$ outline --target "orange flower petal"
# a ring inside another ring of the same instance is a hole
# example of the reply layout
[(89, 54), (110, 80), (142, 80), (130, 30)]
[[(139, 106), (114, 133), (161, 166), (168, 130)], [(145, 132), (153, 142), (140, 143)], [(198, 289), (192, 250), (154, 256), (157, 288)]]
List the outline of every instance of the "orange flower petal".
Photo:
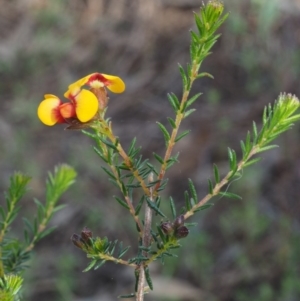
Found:
[(37, 112), (37, 114), (42, 123), (49, 126), (53, 126), (55, 124), (59, 122), (62, 122), (62, 118), (59, 113), (58, 108), (60, 106), (61, 102), (59, 98), (58, 98), (54, 95), (47, 94), (46, 96), (45, 94), (45, 100), (42, 101), (39, 106)]
[(65, 103), (59, 106), (59, 111), (60, 113), (63, 118), (67, 118), (76, 117), (75, 106), (71, 103)]
[(92, 119), (98, 111), (99, 105), (97, 97), (93, 93), (88, 90), (83, 89), (76, 95), (75, 100), (75, 108), (77, 116), (78, 119), (82, 122), (86, 122)]

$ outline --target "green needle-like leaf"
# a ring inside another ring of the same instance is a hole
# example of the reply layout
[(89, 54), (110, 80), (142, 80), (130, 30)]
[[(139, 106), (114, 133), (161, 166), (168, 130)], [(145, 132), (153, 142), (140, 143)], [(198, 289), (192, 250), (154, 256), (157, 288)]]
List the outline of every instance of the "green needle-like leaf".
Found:
[(91, 261), (89, 265), (88, 265), (86, 269), (83, 270), (83, 272), (86, 272), (92, 269), (97, 263), (97, 259), (95, 259)]
[(145, 196), (143, 195), (140, 200), (138, 204), (135, 209), (135, 215), (138, 215), (141, 209), (145, 199)]
[(170, 205), (172, 214), (174, 219), (177, 217), (176, 209), (173, 198), (171, 196), (170, 198)]
[(174, 111), (177, 112), (180, 108), (180, 104), (178, 99), (176, 95), (172, 93), (171, 93), (167, 95), (168, 97), (168, 99)]
[(189, 185), (189, 189), (193, 199), (194, 199), (196, 202), (198, 198), (197, 194), (196, 189), (191, 179), (188, 179)]
[(194, 211), (195, 212), (204, 210), (209, 208), (215, 204), (206, 204), (202, 206), (201, 206)]
[(159, 154), (154, 153), (153, 154), (155, 158), (159, 163), (164, 164), (164, 162), (163, 158), (158, 155)]
[(149, 268), (147, 265), (144, 270), (145, 272), (145, 277), (148, 285), (151, 290), (153, 290), (153, 285), (152, 280), (150, 274)]
[(234, 193), (228, 192), (219, 192), (219, 195), (230, 198), (234, 199), (238, 199), (241, 200), (242, 198), (242, 197)]
[(165, 142), (167, 146), (168, 144), (168, 143), (170, 139), (170, 135), (168, 131), (167, 130), (164, 125), (159, 122), (157, 122), (158, 125), (164, 136)]
[(175, 129), (176, 127), (175, 121), (171, 118), (169, 117), (167, 118), (172, 128)]
[(216, 183), (219, 183), (220, 181), (220, 177), (218, 168), (216, 164), (213, 164), (213, 168), (215, 180)]
[(166, 218), (166, 216), (158, 207), (155, 202), (151, 201), (148, 197), (146, 197), (146, 201), (149, 207), (159, 215)]
[(184, 69), (179, 63), (178, 67), (179, 65), (179, 71), (181, 75), (183, 83), (183, 86), (186, 91), (188, 84), (188, 78), (185, 73)]
[(190, 130), (187, 130), (185, 131), (181, 134), (175, 139), (175, 142), (177, 142), (190, 133)]
[(128, 210), (129, 210), (129, 207), (126, 202), (119, 198), (115, 196), (114, 198), (116, 199), (119, 204)]
[(190, 98), (187, 102), (186, 108), (187, 107), (188, 107), (192, 105), (203, 93), (197, 93), (197, 94)]
[(130, 293), (132, 294), (122, 295), (118, 296), (118, 298), (126, 299), (130, 299), (135, 297), (135, 293)]
[(191, 109), (186, 111), (185, 110), (184, 117), (185, 118), (186, 118), (192, 114), (192, 113), (196, 111), (196, 109)]
[(245, 163), (243, 167), (245, 168), (246, 167), (254, 164), (262, 160), (260, 159), (262, 158), (257, 158), (250, 160)]

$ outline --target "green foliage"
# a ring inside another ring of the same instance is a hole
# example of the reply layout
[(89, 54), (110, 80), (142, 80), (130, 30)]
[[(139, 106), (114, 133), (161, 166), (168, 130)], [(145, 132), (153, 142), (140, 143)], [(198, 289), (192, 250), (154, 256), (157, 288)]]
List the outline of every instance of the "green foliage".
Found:
[[(87, 267), (84, 272), (88, 271), (93, 268), (96, 269), (100, 268), (106, 261), (113, 261), (117, 263), (123, 263), (125, 262), (121, 259), (126, 253), (129, 249), (129, 247), (123, 248), (123, 243), (117, 240), (113, 241), (109, 241), (107, 237), (101, 238), (98, 237), (94, 238), (91, 230), (85, 227), (81, 232), (81, 235), (73, 234), (71, 238), (74, 245), (81, 249), (86, 253), (88, 258), (91, 258), (91, 261)], [(117, 249), (117, 254), (114, 253)]]
[[(241, 171), (245, 168), (260, 161), (260, 158), (251, 159), (255, 155), (277, 147), (277, 145), (268, 145), (281, 134), (292, 128), (293, 124), (300, 119), (300, 114), (295, 114), (300, 105), (299, 101), (296, 96), (289, 94), (281, 94), (272, 107), (270, 103), (264, 110), (262, 120), (262, 127), (259, 132), (255, 122), (253, 122), (252, 132), (247, 133), (245, 141), (241, 141), (242, 158), (238, 163), (236, 152), (232, 149), (228, 148), (229, 173), (221, 180), (218, 168), (214, 163), (213, 170), (215, 181), (215, 185), (213, 185), (212, 181), (208, 180), (209, 185), (208, 190), (210, 194), (206, 197), (209, 199), (213, 196), (219, 195), (222, 196), (235, 199), (243, 199), (238, 195), (227, 191), (221, 191), (222, 187), (241, 177)], [(187, 210), (195, 212), (200, 205), (196, 205), (195, 207)]]
[(20, 276), (11, 274), (0, 278), (0, 300), (3, 301), (18, 301), (20, 300), (19, 293), (20, 290), (22, 285), (23, 280)]
[(67, 165), (62, 165), (55, 167), (54, 172), (55, 173), (49, 173), (49, 174), (46, 187), (46, 207), (51, 205), (55, 206), (57, 202), (60, 197), (75, 181), (76, 175), (77, 175), (74, 169)]
[(10, 179), (10, 186), (8, 191), (5, 195), (6, 205), (7, 209), (5, 210), (1, 205), (0, 209), (1, 217), (0, 226), (1, 224), (0, 241), (1, 241), (8, 230), (9, 225), (13, 222), (17, 215), (21, 207), (16, 207), (24, 194), (25, 194), (27, 185), (31, 178), (18, 172), (17, 171)]
[(11, 273), (15, 273), (18, 274), (28, 267), (27, 264), (30, 258), (31, 252), (26, 250), (26, 248), (23, 243), (16, 239), (11, 238), (7, 238), (2, 241), (1, 250), (2, 248), (2, 260), (5, 274)]
[(76, 174), (74, 169), (67, 165), (60, 165), (55, 167), (53, 175), (52, 173), (48, 173), (48, 178), (46, 182), (46, 196), (45, 205), (36, 199), (34, 200), (36, 204), (37, 208), (37, 214), (34, 218), (33, 222), (31, 222), (27, 219), (23, 218), (26, 226), (24, 233), (24, 235), (28, 250), (31, 249), (38, 241), (52, 232), (56, 227), (46, 228), (54, 213), (64, 208), (64, 205), (57, 205), (57, 203), (62, 194), (75, 182)]
[(6, 204), (6, 208), (0, 207), (1, 216), (0, 249), (0, 296), (2, 300), (18, 301), (20, 298), (19, 293), (23, 280), (21, 272), (28, 267), (26, 264), (30, 258), (31, 252), (36, 243), (41, 239), (53, 231), (54, 228), (47, 228), (47, 225), (54, 213), (63, 208), (63, 206), (56, 205), (62, 194), (73, 184), (76, 176), (74, 169), (66, 165), (61, 165), (54, 168), (54, 174), (50, 173), (46, 182), (46, 199), (44, 204), (35, 199), (37, 210), (37, 214), (32, 223), (24, 217), (25, 226), (24, 235), (25, 243), (19, 240), (8, 236), (11, 224), (15, 219), (20, 211), (19, 202), (26, 192), (30, 177), (29, 177), (18, 172), (13, 175), (10, 180), (10, 186), (7, 193), (5, 193)]

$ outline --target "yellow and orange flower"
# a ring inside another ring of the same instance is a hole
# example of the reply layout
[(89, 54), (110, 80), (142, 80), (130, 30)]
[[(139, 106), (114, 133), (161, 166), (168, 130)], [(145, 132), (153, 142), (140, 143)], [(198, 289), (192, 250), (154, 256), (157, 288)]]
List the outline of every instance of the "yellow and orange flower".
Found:
[(39, 119), (46, 125), (51, 126), (57, 123), (68, 123), (68, 119), (73, 118), (77, 118), (81, 123), (86, 122), (90, 120), (94, 117), (98, 110), (98, 106), (99, 106), (97, 97), (92, 92), (83, 89), (81, 90), (78, 88), (71, 91), (68, 98), (71, 101), (64, 103), (55, 95), (47, 94), (44, 96), (45, 98), (40, 104), (37, 111)]
[(111, 92), (116, 93), (120, 93), (124, 92), (125, 88), (125, 84), (122, 79), (116, 76), (98, 73), (92, 73), (92, 74), (85, 76), (69, 86), (69, 90), (76, 86), (83, 87), (81, 86), (87, 85), (94, 89), (107, 87)]
[[(39, 118), (45, 125), (52, 126), (58, 123), (68, 123), (72, 120), (78, 120), (81, 124), (90, 121), (96, 114), (99, 110), (103, 110), (107, 104), (106, 88), (115, 93), (122, 93), (125, 89), (125, 85), (121, 78), (110, 75), (98, 73), (92, 73), (70, 85), (64, 95), (70, 102), (63, 103), (57, 96), (50, 94), (46, 94), (44, 99), (39, 105), (37, 113)], [(84, 85), (90, 86), (90, 90), (82, 89)]]

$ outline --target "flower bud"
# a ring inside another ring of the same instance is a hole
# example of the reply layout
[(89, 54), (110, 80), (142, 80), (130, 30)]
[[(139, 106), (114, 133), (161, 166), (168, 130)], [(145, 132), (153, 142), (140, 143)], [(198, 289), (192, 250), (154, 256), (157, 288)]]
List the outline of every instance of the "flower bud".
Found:
[(81, 237), (78, 235), (74, 233), (71, 237), (71, 240), (73, 244), (77, 247), (81, 249), (84, 247), (84, 243)]
[(177, 228), (175, 231), (175, 237), (179, 239), (182, 238), (186, 237), (189, 233), (189, 231), (187, 227), (185, 226), (184, 226)]
[(90, 238), (92, 238), (92, 231), (86, 227), (85, 226), (81, 232), (81, 236), (82, 240), (86, 243), (89, 243), (90, 242)]
[(176, 229), (184, 225), (184, 215), (179, 215), (174, 221), (174, 228)]
[(172, 232), (173, 234), (174, 229), (173, 228), (173, 224), (170, 222), (162, 222), (160, 226), (162, 230), (165, 233), (163, 234), (170, 235)]
[(212, 11), (218, 16), (220, 16), (223, 12), (224, 8), (224, 4), (221, 1), (217, 0), (210, 0), (207, 5), (209, 9), (210, 8), (214, 10)]

